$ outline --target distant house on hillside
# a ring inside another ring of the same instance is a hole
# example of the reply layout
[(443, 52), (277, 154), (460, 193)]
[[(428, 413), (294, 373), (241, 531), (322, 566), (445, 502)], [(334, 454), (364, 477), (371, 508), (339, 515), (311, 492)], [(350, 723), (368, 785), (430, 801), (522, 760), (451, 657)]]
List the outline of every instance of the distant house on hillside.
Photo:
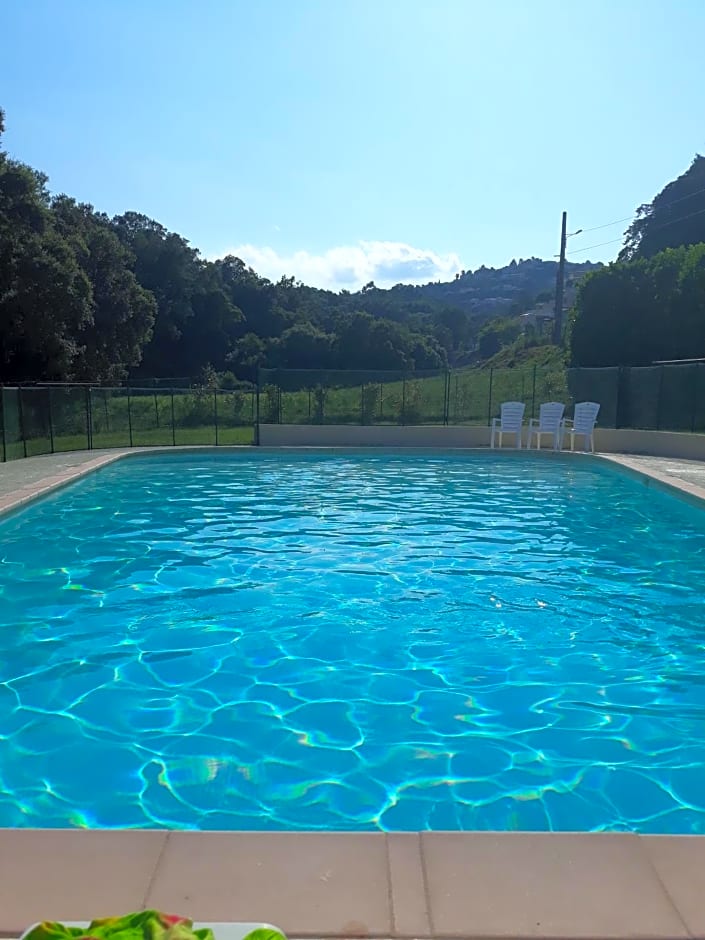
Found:
[(523, 333), (527, 327), (533, 327), (542, 332), (547, 329), (549, 325), (553, 323), (554, 317), (554, 305), (552, 301), (542, 303), (537, 305), (525, 313), (520, 315), (520, 320)]

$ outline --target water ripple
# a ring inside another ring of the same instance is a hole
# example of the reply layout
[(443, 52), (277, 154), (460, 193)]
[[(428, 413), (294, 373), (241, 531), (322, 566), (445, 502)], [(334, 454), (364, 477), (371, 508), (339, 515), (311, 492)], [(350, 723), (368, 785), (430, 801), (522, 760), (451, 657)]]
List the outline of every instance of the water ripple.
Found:
[(256, 453), (155, 455), (117, 463), (5, 520), (0, 526), (0, 826), (164, 827), (214, 829), (511, 829), (705, 832), (705, 642), (700, 625), (705, 575), (705, 513), (589, 461), (506, 455)]

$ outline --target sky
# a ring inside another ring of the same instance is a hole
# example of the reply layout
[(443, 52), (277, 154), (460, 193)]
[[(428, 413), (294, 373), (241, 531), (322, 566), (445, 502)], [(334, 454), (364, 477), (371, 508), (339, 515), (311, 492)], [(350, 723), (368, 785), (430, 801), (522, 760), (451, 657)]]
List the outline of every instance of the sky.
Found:
[(568, 231), (585, 230), (568, 241), (569, 260), (613, 260), (627, 222), (608, 224), (629, 217), (705, 150), (705, 0), (268, 0), (0, 0), (0, 105), (7, 115), (3, 146), (12, 156), (48, 173), (50, 190), (69, 194), (110, 214), (139, 210), (186, 238), (209, 259), (235, 254), (272, 279), (286, 273), (315, 286), (352, 290), (372, 280), (380, 286), (451, 279), (457, 271), (532, 257), (553, 258), (558, 250), (561, 212), (568, 211)]

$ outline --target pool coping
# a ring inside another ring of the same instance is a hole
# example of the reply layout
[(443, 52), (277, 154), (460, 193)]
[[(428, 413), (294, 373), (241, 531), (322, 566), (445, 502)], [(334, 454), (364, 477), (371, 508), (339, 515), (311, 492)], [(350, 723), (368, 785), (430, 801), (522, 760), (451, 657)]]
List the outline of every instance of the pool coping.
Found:
[[(437, 832), (227, 832), (148, 830), (58, 830), (0, 829), (0, 937), (16, 937), (32, 922), (44, 919), (83, 920), (155, 906), (203, 921), (265, 921), (279, 925), (291, 938), (352, 937), (490, 940), (509, 937), (561, 940), (649, 940), (705, 936), (705, 836), (621, 833)], [(23, 487), (0, 501), (0, 514), (11, 511), (122, 458), (143, 453), (216, 450), (210, 447), (123, 448)], [(703, 505), (705, 488), (643, 466), (626, 455), (595, 455), (617, 469)], [(238, 446), (224, 450), (250, 451), (257, 448)]]
[(705, 937), (705, 837), (611, 833), (451, 832), (212, 832), (140, 830), (15, 830), (0, 830), (0, 936), (17, 936), (31, 923), (45, 919), (78, 921), (154, 907), (204, 922), (261, 921), (277, 924), (290, 938), (427, 938), (487, 940), (511, 937), (556, 940), (646, 940)]

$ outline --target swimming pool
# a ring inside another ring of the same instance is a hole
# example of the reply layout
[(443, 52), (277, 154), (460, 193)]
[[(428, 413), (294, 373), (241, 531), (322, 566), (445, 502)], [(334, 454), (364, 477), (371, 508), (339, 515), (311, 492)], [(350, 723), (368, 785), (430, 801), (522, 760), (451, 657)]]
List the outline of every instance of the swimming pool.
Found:
[(166, 827), (213, 829), (427, 829), (636, 830), (642, 832), (705, 833), (705, 633), (701, 603), (705, 586), (705, 512), (588, 458), (502, 454), (259, 452), (235, 455), (191, 452), (124, 459), (0, 522), (0, 826)]

